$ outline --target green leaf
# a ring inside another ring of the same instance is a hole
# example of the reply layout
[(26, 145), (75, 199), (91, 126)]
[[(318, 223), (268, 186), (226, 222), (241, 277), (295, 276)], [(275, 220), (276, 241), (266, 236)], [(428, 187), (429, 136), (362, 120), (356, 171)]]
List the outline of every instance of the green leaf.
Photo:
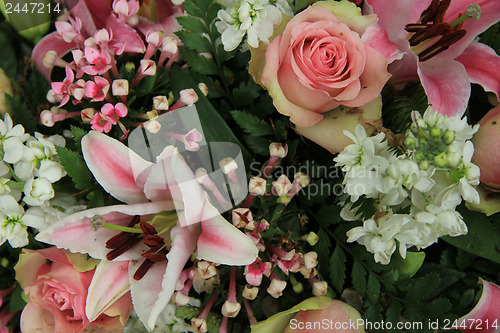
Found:
[(0, 45), (2, 45), (2, 52), (0, 58), (0, 66), (10, 78), (15, 78), (17, 70), (17, 58), (15, 50), (8, 35), (7, 31), (0, 30)]
[(178, 16), (176, 18), (179, 23), (185, 29), (192, 32), (203, 33), (208, 33), (208, 30), (203, 21), (196, 17), (190, 16)]
[(95, 190), (89, 193), (88, 193), (86, 197), (89, 201), (90, 202), (86, 205), (88, 209), (92, 208), (101, 207), (105, 205), (104, 195), (102, 190)]
[(452, 245), (462, 250), (490, 260), (500, 264), (500, 248), (498, 244), (498, 239), (500, 239), (500, 230), (493, 225), (486, 217), (484, 214), (468, 210), (462, 205), (457, 208), (457, 210), (463, 217), (468, 229), (468, 233), (463, 236), (454, 237), (446, 236), (441, 238), (451, 245)]
[(24, 128), (26, 133), (32, 133), (36, 130), (38, 119), (34, 117), (32, 112), (24, 100), (23, 100), (18, 96), (12, 96), (8, 94), (5, 94), (6, 102), (9, 107), (10, 113), (12, 117), (14, 124), (21, 124)]
[(416, 282), (411, 285), (411, 286), (405, 297), (407, 301), (415, 303), (423, 300), (428, 298), (434, 291), (438, 286), (441, 280), (440, 276), (435, 273), (430, 273), (425, 276), (421, 278), (416, 279), (412, 280)]
[(185, 47), (179, 47), (179, 51), (184, 60), (188, 63), (190, 69), (196, 72), (207, 75), (214, 75), (218, 74), (218, 70), (216, 65), (213, 59), (210, 59), (202, 55), (200, 55), (196, 52)]
[(407, 279), (412, 277), (419, 270), (423, 263), (425, 258), (425, 252), (407, 252), (406, 258), (404, 259), (399, 255), (398, 251), (397, 254), (393, 256), (392, 260), (390, 265), (399, 271), (400, 279)]
[(81, 155), (66, 148), (56, 146), (57, 153), (61, 162), (65, 170), (71, 178), (75, 184), (75, 188), (82, 190), (92, 187), (93, 174), (89, 170)]
[(354, 288), (362, 297), (366, 294), (367, 280), (366, 278), (367, 274), (366, 270), (360, 262), (356, 260), (353, 265), (351, 277)]
[(324, 227), (328, 227), (328, 226), (337, 224), (343, 221), (340, 217), (340, 215), (341, 207), (337, 205), (332, 205), (328, 206), (323, 206), (318, 212), (316, 216), (320, 225)]
[(389, 322), (393, 323), (394, 325), (397, 323), (401, 321), (401, 313), (403, 309), (401, 303), (393, 299), (390, 304), (386, 311), (386, 320)]
[(256, 137), (249, 135), (243, 135), (243, 138), (245, 142), (250, 149), (253, 153), (259, 155), (268, 156), (269, 154), (269, 148), (270, 140), (260, 137)]
[(139, 97), (145, 96), (151, 92), (155, 84), (156, 78), (156, 76), (145, 76), (140, 82), (135, 90), (136, 95)]
[(10, 312), (13, 312), (20, 311), (24, 308), (27, 303), (26, 302), (23, 298), (23, 289), (19, 286), (11, 293), (9, 308)]
[(248, 78), (250, 79), (246, 82), (241, 82), (239, 86), (232, 90), (233, 97), (236, 108), (241, 108), (253, 104), (254, 100), (261, 96), (262, 88), (254, 82), (252, 78)]
[(87, 133), (88, 132), (78, 127), (71, 125), (71, 129), (74, 139), (76, 146), (80, 151), (81, 149), (81, 141), (84, 135), (85, 136)]
[(317, 0), (295, 0), (295, 13), (297, 13), (299, 12), (310, 5), (311, 4), (315, 2)]
[(25, 85), (24, 90), (29, 92), (26, 97), (30, 99), (32, 108), (36, 108), (40, 104), (46, 104), (47, 100), (46, 96), (49, 89), (50, 89), (50, 85), (45, 76), (35, 69), (33, 69), (29, 78)]
[(181, 40), (185, 46), (194, 51), (201, 52), (213, 53), (212, 43), (205, 37), (200, 34), (189, 32), (191, 31), (182, 30), (175, 33)]
[(338, 243), (330, 259), (329, 265), (329, 272), (330, 282), (335, 288), (338, 292), (342, 292), (345, 279), (346, 265), (345, 266), (346, 258), (344, 252)]
[(380, 284), (375, 274), (374, 273), (370, 273), (368, 277), (367, 288), (367, 296), (369, 300), (373, 303), (377, 303), (380, 295)]
[[(256, 137), (262, 136), (269, 135), (273, 134), (272, 128), (267, 122), (256, 117), (246, 112), (240, 111), (231, 111), (232, 116), (240, 127), (247, 133), (253, 136), (258, 136)], [(265, 148), (268, 149), (268, 147)]]
[(425, 305), (424, 310), (427, 315), (431, 317), (437, 317), (446, 313), (451, 310), (452, 306), (452, 305), (448, 299), (444, 298), (439, 298)]

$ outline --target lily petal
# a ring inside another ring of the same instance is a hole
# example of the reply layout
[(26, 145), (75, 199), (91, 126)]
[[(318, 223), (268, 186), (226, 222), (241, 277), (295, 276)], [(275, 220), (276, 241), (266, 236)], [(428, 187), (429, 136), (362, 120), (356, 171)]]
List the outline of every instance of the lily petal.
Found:
[[(92, 231), (90, 227), (90, 218), (96, 215), (101, 216), (106, 222), (117, 225), (123, 226), (127, 226), (133, 216), (138, 215), (145, 215), (158, 213), (167, 210), (172, 210), (175, 208), (172, 202), (168, 201), (160, 201), (150, 203), (127, 205), (118, 205), (102, 207), (87, 210), (73, 214), (62, 219), (56, 223), (45, 229), (36, 236), (37, 240), (62, 248), (67, 249), (73, 252), (88, 253), (91, 257), (99, 259), (106, 259), (106, 254), (110, 251), (104, 247), (107, 241), (120, 232), (118, 231), (102, 228), (96, 232)], [(130, 260), (140, 258), (142, 253), (148, 249), (141, 241), (116, 259), (119, 260)]]
[(500, 68), (500, 58), (493, 49), (486, 45), (481, 43), (473, 43), (468, 47), (467, 47), (461, 55), (455, 59), (464, 65), (468, 76), (471, 82), (480, 84), (486, 91), (490, 91), (496, 94), (498, 99), (500, 96), (500, 73), (496, 70), (491, 70), (494, 68)]
[(154, 327), (158, 317), (168, 304), (175, 289), (176, 283), (185, 265), (191, 256), (196, 247), (196, 239), (199, 233), (199, 228), (196, 226), (183, 227), (177, 226), (172, 229), (171, 235), (172, 237), (172, 247), (170, 251), (167, 255), (168, 264), (164, 262), (155, 263), (142, 279), (138, 281), (132, 277), (141, 262), (131, 262), (129, 266), (131, 293), (135, 309), (140, 319), (145, 325), (147, 329), (151, 331)]
[(58, 57), (62, 57), (71, 50), (76, 48), (76, 44), (73, 42), (67, 43), (63, 38), (58, 32), (52, 32), (44, 37), (34, 48), (32, 54), (32, 58), (35, 62), (38, 71), (40, 71), (50, 82), (50, 76), (52, 68), (45, 67), (43, 63), (43, 59), (45, 55), (48, 51), (55, 51)]
[[(495, 322), (499, 319), (500, 307), (500, 287), (494, 284), (488, 282), (480, 278), (480, 282), (483, 286), (483, 289), (481, 297), (479, 301), (470, 313), (460, 318), (457, 326), (465, 333), (481, 332), (484, 333), (496, 333), (500, 332), (497, 325), (490, 325), (486, 324)], [(470, 326), (470, 323), (479, 323), (480, 327), (476, 324)]]
[(419, 62), (418, 73), (423, 87), (434, 110), (446, 115), (451, 116), (458, 114), (461, 115), (465, 112), (471, 91), (469, 79), (464, 66), (457, 61), (435, 57), (425, 62)]
[(86, 303), (86, 313), (87, 317), (91, 322), (95, 320), (120, 298), (130, 290), (128, 268), (129, 264), (125, 261), (117, 262), (102, 260), (97, 266), (90, 285), (88, 291)]
[(119, 200), (128, 203), (138, 203), (148, 201), (144, 194), (140, 179), (148, 170), (153, 164), (145, 160), (133, 151), (117, 140), (97, 131), (92, 131), (82, 138), (82, 151), (86, 162), (90, 170), (96, 179), (106, 191)]
[(221, 216), (219, 215), (202, 222), (202, 232), (198, 239), (197, 252), (197, 258), (210, 261), (217, 263), (229, 265), (247, 265), (253, 263), (257, 257), (258, 253), (258, 249), (249, 237), (244, 234)]
[(125, 44), (123, 52), (132, 53), (144, 53), (146, 49), (144, 43), (139, 35), (135, 29), (126, 24), (122, 22), (114, 15), (110, 15), (106, 22), (106, 27), (112, 31), (113, 37), (113, 41), (120, 42)]

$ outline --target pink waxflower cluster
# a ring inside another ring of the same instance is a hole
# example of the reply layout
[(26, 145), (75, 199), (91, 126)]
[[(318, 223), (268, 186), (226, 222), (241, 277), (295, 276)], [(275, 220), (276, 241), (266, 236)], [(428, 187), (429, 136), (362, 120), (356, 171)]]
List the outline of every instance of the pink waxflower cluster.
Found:
[[(56, 67), (64, 68), (66, 76), (61, 82), (51, 81), (51, 88), (46, 98), (60, 108), (70, 102), (75, 106), (85, 101), (102, 103), (100, 111), (95, 110), (89, 113), (89, 108), (85, 108), (81, 115), (83, 120), (91, 123), (92, 129), (102, 132), (109, 132), (113, 125), (120, 125), (125, 138), (128, 132), (118, 119), (128, 114), (127, 96), (130, 88), (134, 88), (145, 76), (155, 76), (159, 67), (170, 67), (179, 54), (177, 46), (178, 42), (172, 32), (180, 28), (173, 18), (182, 13), (181, 9), (170, 4), (172, 14), (165, 17), (158, 17), (161, 21), (156, 23), (138, 15), (140, 5), (138, 0), (114, 0), (111, 7), (93, 0), (85, 0), (73, 7), (68, 15), (68, 21), (56, 21), (56, 32), (48, 35), (37, 44), (33, 52), (33, 58), (39, 70), (50, 80), (52, 69)], [(118, 60), (121, 55), (140, 55), (140, 62), (134, 79), (130, 82), (120, 76)], [(70, 117), (70, 115), (54, 117), (46, 112), (41, 120), (46, 125)], [(62, 58), (70, 52), (73, 60), (69, 62)], [(96, 8), (103, 9), (97, 13)]]

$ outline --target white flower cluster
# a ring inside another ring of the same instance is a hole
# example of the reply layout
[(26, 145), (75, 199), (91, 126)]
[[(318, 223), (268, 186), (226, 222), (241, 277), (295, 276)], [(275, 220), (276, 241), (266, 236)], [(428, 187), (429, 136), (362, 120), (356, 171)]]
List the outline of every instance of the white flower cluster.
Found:
[[(28, 244), (27, 226), (38, 228), (44, 227), (47, 218), (46, 214), (60, 216), (61, 212), (54, 207), (49, 201), (55, 194), (52, 184), (67, 174), (57, 159), (55, 145), (64, 146), (65, 142), (61, 136), (56, 135), (47, 138), (36, 132), (34, 138), (26, 133), (21, 125), (14, 125), (9, 114), (5, 114), (4, 121), (0, 120), (0, 245), (9, 240), (11, 247), (22, 247)], [(25, 211), (25, 205), (32, 206)]]
[(248, 45), (254, 48), (258, 48), (260, 40), (269, 45), (269, 39), (273, 33), (274, 28), (281, 23), (282, 13), (293, 17), (293, 12), (291, 7), (287, 0), (236, 0), (232, 1), (223, 1), (227, 8), (219, 10), (218, 17), (219, 21), (215, 22), (218, 30), (222, 35), (221, 40), (225, 50), (230, 51), (236, 49), (246, 35)]
[[(374, 254), (376, 262), (387, 264), (399, 244), (400, 255), (405, 258), (408, 247), (414, 246), (419, 250), (437, 242), (438, 238), (445, 235), (456, 236), (466, 234), (468, 230), (461, 216), (455, 209), (463, 200), (476, 204), (479, 204), (479, 195), (474, 186), (479, 184), (479, 168), (471, 162), (474, 148), (470, 138), (478, 130), (478, 126), (471, 127), (467, 123), (466, 118), (450, 117), (437, 113), (429, 107), (422, 117), (416, 110), (412, 114), (413, 123), (404, 143), (407, 149), (406, 154), (398, 156), (392, 153), (383, 133), (368, 137), (363, 127), (358, 125), (354, 134), (343, 131), (355, 143), (348, 146), (334, 159), (345, 173), (343, 184), (345, 193), (352, 199), (344, 205), (341, 216), (346, 220), (356, 220), (360, 217), (355, 202), (362, 196), (373, 199), (376, 211), (373, 217), (363, 222), (363, 226), (352, 228), (347, 234), (349, 243), (356, 241), (366, 247), (369, 252)], [(404, 208), (409, 209), (409, 214), (397, 213)]]
[[(158, 319), (155, 327), (150, 333), (174, 333), (195, 332), (192, 326), (184, 321), (184, 319), (178, 318), (176, 316), (176, 307), (173, 303), (169, 303)], [(126, 333), (148, 333), (148, 332), (137, 316), (134, 310), (127, 322), (123, 332)], [(189, 305), (199, 307), (201, 304), (199, 300), (193, 299), (191, 298)]]

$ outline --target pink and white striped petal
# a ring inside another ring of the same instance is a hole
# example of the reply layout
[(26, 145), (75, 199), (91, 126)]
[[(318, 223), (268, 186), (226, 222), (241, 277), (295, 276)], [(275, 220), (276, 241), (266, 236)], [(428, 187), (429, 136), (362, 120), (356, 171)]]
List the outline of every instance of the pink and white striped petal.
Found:
[(96, 131), (90, 131), (82, 140), (82, 150), (86, 163), (96, 179), (106, 191), (119, 200), (128, 203), (139, 203), (148, 201), (144, 194), (143, 188), (138, 180), (143, 173), (149, 172), (149, 168), (154, 164), (145, 160), (133, 151), (120, 142), (106, 135)]

